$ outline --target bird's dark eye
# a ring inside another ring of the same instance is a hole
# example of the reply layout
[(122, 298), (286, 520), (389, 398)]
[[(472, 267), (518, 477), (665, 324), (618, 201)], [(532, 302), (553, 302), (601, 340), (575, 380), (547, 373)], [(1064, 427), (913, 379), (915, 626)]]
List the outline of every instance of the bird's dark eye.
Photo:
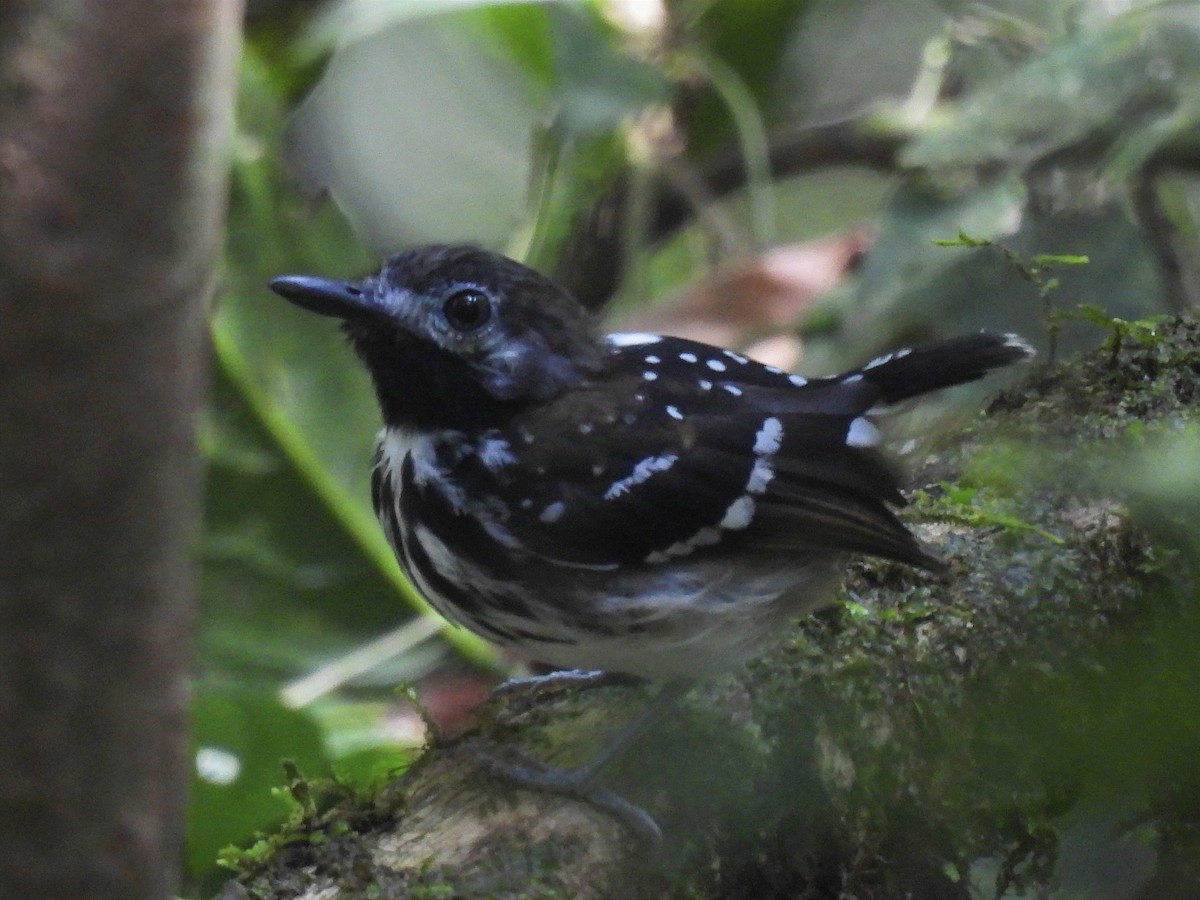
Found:
[(445, 302), (442, 312), (451, 326), (460, 331), (471, 331), (479, 328), (489, 320), (492, 311), (490, 299), (482, 292), (476, 289), (465, 289), (454, 292)]

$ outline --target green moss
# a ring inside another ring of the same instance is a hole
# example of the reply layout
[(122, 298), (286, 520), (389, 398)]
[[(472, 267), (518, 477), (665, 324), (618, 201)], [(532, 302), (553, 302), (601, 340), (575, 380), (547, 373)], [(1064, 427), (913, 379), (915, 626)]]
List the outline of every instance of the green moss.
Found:
[(1010, 532), (1031, 531), (1054, 544), (1061, 545), (1065, 542), (1061, 537), (1020, 518), (1011, 511), (1015, 504), (1008, 498), (983, 488), (965, 484), (957, 486), (942, 482), (930, 488), (914, 491), (911, 496), (910, 517), (917, 520), (962, 524), (973, 528), (995, 528)]
[[(1182, 732), (1142, 711), (1169, 690), (1148, 672), (1167, 672), (1187, 685), (1200, 679), (1198, 668), (1175, 651), (1178, 644), (1196, 645), (1184, 602), (1193, 592), (1177, 552), (1152, 539), (1128, 501), (1137, 497), (1135, 458), (1156, 448), (1159, 437), (1194, 427), (1200, 375), (1200, 330), (1190, 321), (1163, 323), (1151, 341), (1128, 340), (1064, 367), (1037, 371), (1024, 389), (1001, 397), (964, 443), (924, 467), (909, 515), (952, 567), (945, 582), (883, 561), (852, 564), (840, 608), (809, 620), (776, 653), (752, 666), (759, 720), (774, 751), (762, 795), (812, 798), (783, 812), (768, 803), (759, 813), (775, 817), (766, 846), (730, 874), (734, 850), (724, 857), (725, 879), (681, 886), (679, 896), (842, 895), (869, 898), (960, 893), (983, 872), (996, 892), (1045, 889), (1055, 883), (1059, 842), (1080, 803), (1119, 806), (1172, 771)], [(1189, 716), (1198, 703), (1179, 698), (1180, 716)]]
[[(1153, 340), (1127, 340), (1065, 366), (1035, 370), (1023, 388), (1000, 397), (962, 443), (938, 454), (915, 475), (922, 487), (906, 515), (951, 567), (945, 579), (883, 561), (855, 561), (849, 568), (840, 605), (805, 620), (743, 674), (697, 692), (677, 716), (651, 735), (613, 772), (615, 789), (659, 817), (669, 844), (654, 874), (641, 875), (642, 895), (687, 898), (967, 896), (974, 890), (1044, 892), (1056, 881), (1059, 846), (1080, 810), (1125, 809), (1154, 822), (1159, 860), (1192, 875), (1200, 825), (1200, 780), (1191, 764), (1200, 712), (1200, 614), (1191, 602), (1200, 583), (1195, 517), (1178, 483), (1141, 481), (1142, 466), (1164, 466), (1163, 436), (1195, 432), (1200, 398), (1200, 325), (1176, 319), (1156, 327)], [(351, 807), (327, 802), (311, 783), (304, 803), (316, 815), (250, 854), (248, 884), (264, 898), (285, 897), (314, 871), (328, 873), (348, 896), (513, 896), (558, 897), (570, 894), (562, 870), (590, 846), (581, 837), (532, 841), (522, 835), (496, 834), (459, 870), (388, 871), (369, 851), (372, 833), (394, 827), (412, 812), (409, 784), (444, 793), (464, 776), (460, 743), (447, 742), (416, 764), (403, 782)], [(585, 757), (646, 700), (638, 690), (608, 688), (592, 691), (518, 692), (484, 710), (482, 735), (567, 766)], [(478, 790), (507, 804), (508, 794), (481, 778)], [(1189, 459), (1187, 445), (1169, 458)]]

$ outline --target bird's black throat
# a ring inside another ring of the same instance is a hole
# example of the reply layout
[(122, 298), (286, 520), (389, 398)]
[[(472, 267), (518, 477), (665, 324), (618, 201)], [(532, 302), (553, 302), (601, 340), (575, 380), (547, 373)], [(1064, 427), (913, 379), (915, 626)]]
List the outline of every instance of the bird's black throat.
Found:
[(343, 329), (371, 376), (384, 425), (419, 430), (452, 430), (471, 431), (499, 427), (523, 407), (523, 403), (497, 399), (472, 376), (467, 363), (448, 351), (372, 320), (346, 320)]

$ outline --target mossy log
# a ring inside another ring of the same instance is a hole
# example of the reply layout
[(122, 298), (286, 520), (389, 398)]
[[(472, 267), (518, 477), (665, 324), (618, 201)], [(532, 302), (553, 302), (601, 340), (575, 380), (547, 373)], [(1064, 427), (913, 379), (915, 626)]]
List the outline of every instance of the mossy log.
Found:
[[(1200, 616), (1184, 602), (1195, 597), (1197, 513), (1149, 502), (1137, 483), (1137, 460), (1155, 457), (1156, 437), (1193, 430), (1200, 393), (1200, 325), (1175, 320), (1134, 342), (1116, 332), (1105, 348), (1069, 365), (1036, 367), (955, 442), (919, 465), (908, 519), (951, 565), (944, 578), (877, 561), (854, 562), (842, 588), (843, 602), (805, 621), (772, 652), (742, 672), (697, 691), (610, 774), (609, 786), (654, 813), (667, 837), (662, 850), (652, 854), (609, 815), (582, 802), (516, 790), (482, 773), (471, 748), (515, 744), (558, 764), (581, 760), (646, 700), (639, 687), (514, 690), (485, 707), (478, 729), (432, 747), (412, 769), (363, 808), (338, 807), (325, 815), (322, 840), (294, 839), (226, 890), (227, 897), (290, 898), (410, 897), (969, 898), (1068, 889), (1080, 897), (1200, 897), (1200, 710), (1200, 665), (1190, 662)], [(1104, 878), (1106, 892), (1089, 894), (1088, 879)]]

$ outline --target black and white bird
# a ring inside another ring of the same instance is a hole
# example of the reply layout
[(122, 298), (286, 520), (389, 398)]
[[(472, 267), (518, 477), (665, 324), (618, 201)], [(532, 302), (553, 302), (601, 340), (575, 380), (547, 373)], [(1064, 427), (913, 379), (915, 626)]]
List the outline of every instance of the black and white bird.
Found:
[(603, 670), (682, 685), (751, 658), (792, 619), (827, 603), (848, 555), (870, 554), (929, 569), (940, 566), (891, 511), (902, 503), (897, 473), (882, 453), (875, 415), (897, 402), (972, 380), (1033, 355), (1015, 336), (983, 333), (890, 353), (842, 375), (808, 379), (703, 343), (652, 334), (602, 334), (591, 316), (554, 282), (508, 258), (468, 245), (418, 247), (391, 258), (379, 274), (353, 283), (299, 275), (276, 278), (271, 289), (307, 310), (338, 318), (373, 379), (384, 422), (374, 462), (373, 497), (378, 517), (409, 579), (442, 615), (480, 635), (554, 667)]

